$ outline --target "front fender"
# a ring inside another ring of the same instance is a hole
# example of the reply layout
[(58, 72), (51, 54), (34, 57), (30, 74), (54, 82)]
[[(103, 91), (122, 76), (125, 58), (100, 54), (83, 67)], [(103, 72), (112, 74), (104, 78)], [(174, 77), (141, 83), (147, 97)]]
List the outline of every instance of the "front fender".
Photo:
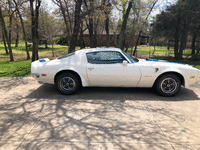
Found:
[(196, 81), (198, 77), (198, 71), (197, 73), (196, 69), (192, 68), (180, 68), (182, 69), (176, 68), (172, 68), (172, 67), (170, 68), (166, 68), (160, 72), (160, 75), (158, 77), (163, 74), (166, 73), (177, 73), (180, 78), (181, 75), (182, 79), (182, 85), (187, 88), (195, 82), (196, 82)]

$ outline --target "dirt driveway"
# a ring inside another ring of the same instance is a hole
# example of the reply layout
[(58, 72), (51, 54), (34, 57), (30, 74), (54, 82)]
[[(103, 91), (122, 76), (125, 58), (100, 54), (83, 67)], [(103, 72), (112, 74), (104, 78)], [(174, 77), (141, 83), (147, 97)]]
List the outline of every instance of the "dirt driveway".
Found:
[(200, 149), (200, 82), (188, 89), (182, 88), (181, 92), (175, 97), (169, 98), (157, 96), (151, 89), (119, 88), (84, 88), (75, 95), (69, 96), (60, 95), (55, 89), (54, 85), (44, 84), (39, 84), (29, 76), (24, 78), (0, 78), (0, 150), (10, 150), (14, 149), (23, 150), (47, 149), (52, 150), (61, 149), (65, 150), (72, 149), (79, 149), (83, 150), (94, 149), (106, 149), (110, 150), (123, 149), (131, 150), (138, 149), (138, 150), (145, 149)]

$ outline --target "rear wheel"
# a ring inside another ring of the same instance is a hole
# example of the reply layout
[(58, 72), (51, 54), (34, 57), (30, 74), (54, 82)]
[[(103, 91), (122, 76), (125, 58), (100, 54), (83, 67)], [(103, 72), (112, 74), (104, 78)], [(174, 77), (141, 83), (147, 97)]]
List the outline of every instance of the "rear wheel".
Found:
[(64, 73), (60, 75), (59, 75), (56, 80), (56, 86), (60, 93), (61, 91), (61, 93), (66, 95), (73, 94), (80, 88), (81, 84), (79, 78), (75, 75), (71, 73)]
[(181, 82), (179, 78), (174, 74), (165, 74), (161, 76), (160, 76), (156, 82), (154, 87), (156, 91), (159, 95), (166, 96), (173, 96), (177, 94), (180, 90), (181, 86)]

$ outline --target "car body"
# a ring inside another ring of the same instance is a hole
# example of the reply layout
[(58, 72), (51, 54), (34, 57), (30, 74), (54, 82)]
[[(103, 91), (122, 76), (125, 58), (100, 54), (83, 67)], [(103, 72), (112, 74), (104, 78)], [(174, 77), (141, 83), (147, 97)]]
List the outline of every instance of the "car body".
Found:
[(72, 94), (76, 92), (81, 86), (86, 87), (90, 86), (107, 87), (145, 87), (149, 88), (154, 87), (158, 94), (165, 96), (172, 96), (178, 93), (182, 85), (187, 88), (191, 85), (200, 80), (200, 70), (186, 64), (174, 63), (161, 60), (153, 59), (136, 59), (131, 57), (118, 48), (93, 48), (91, 49), (83, 49), (56, 59), (50, 61), (48, 58), (46, 58), (32, 62), (31, 67), (31, 75), (37, 79), (40, 82), (52, 84), (56, 84), (56, 86), (61, 93), (66, 94)]

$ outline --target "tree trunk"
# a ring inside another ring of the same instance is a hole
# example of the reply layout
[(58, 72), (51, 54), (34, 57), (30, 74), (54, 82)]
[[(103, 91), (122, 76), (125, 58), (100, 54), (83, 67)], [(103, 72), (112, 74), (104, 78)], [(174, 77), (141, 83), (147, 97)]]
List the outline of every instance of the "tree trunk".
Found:
[[(94, 39), (93, 35), (93, 31), (94, 33), (93, 28), (93, 14), (94, 16), (93, 12), (94, 11), (92, 11), (89, 16), (89, 28), (90, 42), (90, 48), (94, 48), (94, 40), (93, 37)], [(89, 0), (90, 2), (90, 8), (93, 9), (93, 0)]]
[(93, 19), (91, 18), (89, 18), (89, 29), (90, 43), (90, 48), (94, 48), (93, 43), (94, 45), (93, 38)]
[(80, 47), (81, 49), (86, 48), (84, 46), (83, 33), (83, 22), (81, 22), (80, 34), (79, 39), (80, 43)]
[(130, 40), (129, 42), (126, 46), (125, 52), (126, 54), (130, 45)]
[[(103, 8), (105, 9), (105, 14), (106, 18), (105, 23), (106, 37), (106, 47), (109, 47), (110, 46), (109, 41), (109, 15), (110, 11), (108, 7)], [(104, 0), (103, 1), (103, 5), (105, 6), (106, 1)], [(110, 3), (110, 0), (108, 0), (107, 3)]]
[(24, 37), (26, 50), (27, 56), (27, 60), (30, 60), (30, 56), (28, 48), (27, 39), (25, 29), (23, 20), (20, 12), (19, 13), (18, 4), (17, 5), (16, 0), (13, 0), (16, 6), (16, 9), (19, 16), (22, 27), (22, 29)]
[(2, 25), (3, 31), (5, 33), (3, 33), (6, 39), (9, 50), (10, 57), (10, 61), (14, 61), (12, 50), (10, 40), (9, 42), (9, 37), (8, 37), (6, 28), (4, 20), (2, 13), (1, 6), (0, 8), (0, 21)]
[(9, 54), (7, 48), (6, 42), (3, 30), (2, 28), (2, 34), (4, 45), (7, 56)]
[(39, 42), (38, 28), (39, 18), (39, 10), (40, 4), (39, 2), (37, 7), (36, 5), (35, 16), (35, 25), (36, 39), (36, 60), (40, 59), (39, 58), (38, 50)]
[(142, 29), (139, 33), (135, 47), (133, 54), (133, 56), (135, 56), (137, 48), (137, 46), (139, 43), (142, 31)]
[(196, 55), (195, 54), (195, 47), (196, 49), (195, 44), (197, 34), (195, 33), (194, 32), (192, 39), (191, 50), (192, 48), (192, 56)]
[(47, 40), (44, 41), (45, 45), (45, 49), (49, 48), (48, 47), (48, 45)]
[(174, 55), (175, 59), (178, 59), (178, 55), (179, 41), (179, 36), (180, 26), (181, 18), (179, 17), (178, 16), (177, 21), (175, 32), (175, 40), (174, 51)]
[(156, 50), (156, 36), (154, 39), (154, 49), (152, 54), (153, 56)]
[(8, 0), (9, 8), (9, 32), (8, 30), (9, 34), (9, 40), (11, 44), (12, 42), (12, 33), (11, 35), (12, 31), (11, 28), (12, 30), (12, 25), (13, 13), (11, 11), (11, 4), (10, 0)]
[(35, 58), (36, 54), (36, 42), (35, 27), (35, 23), (34, 14), (33, 1), (35, 0), (30, 0), (31, 15), (31, 19), (32, 21), (31, 26), (32, 24), (31, 28), (32, 36), (32, 41), (33, 45), (32, 50), (32, 62), (36, 60), (36, 56)]
[(170, 39), (168, 39), (168, 42), (167, 49), (170, 50)]
[(115, 47), (118, 47), (118, 42), (117, 44), (118, 39), (118, 35), (117, 37), (116, 32), (114, 32), (114, 41)]
[(17, 30), (17, 36), (15, 42), (15, 47), (18, 47), (19, 39), (19, 32)]
[(65, 10), (63, 7), (62, 2), (61, 0), (59, 2), (60, 4), (60, 8), (63, 15), (64, 20), (67, 32), (68, 36), (67, 34), (67, 38), (66, 36), (68, 42), (66, 43), (69, 43), (69, 39), (71, 39), (69, 37), (71, 36), (69, 28), (67, 21)]
[(192, 56), (196, 55), (195, 54), (195, 50), (196, 48), (195, 43), (198, 32), (200, 28), (200, 24), (193, 34), (191, 47), (192, 51)]
[(130, 56), (132, 56), (133, 48), (132, 44), (131, 46), (131, 51)]
[(109, 16), (107, 12), (106, 14), (106, 20), (105, 24), (106, 36), (106, 47), (107, 47), (111, 46), (109, 44)]
[(93, 45), (96, 49), (97, 45), (97, 23), (94, 23), (94, 33), (93, 37), (94, 37), (93, 41), (94, 43)]
[(125, 29), (126, 31), (127, 22), (130, 11), (132, 7), (132, 1), (130, 1), (126, 12), (124, 16), (121, 30), (119, 36), (118, 42), (118, 46), (122, 51), (124, 47)]
[(16, 30), (17, 33), (15, 43), (15, 47), (18, 47), (19, 39), (19, 27), (17, 17), (17, 13), (16, 16), (16, 21), (17, 19), (16, 24), (16, 28), (17, 32)]
[(39, 59), (38, 52), (38, 41), (39, 43), (38, 34), (38, 21), (39, 13), (39, 9), (41, 2), (41, 0), (38, 0), (35, 7), (35, 14), (34, 12), (33, 1), (35, 0), (30, 0), (31, 17), (32, 21), (32, 25), (31, 29), (32, 33), (32, 41), (33, 45), (32, 52), (32, 61), (38, 60)]
[(54, 43), (52, 38), (51, 43), (52, 41), (52, 55), (54, 58), (54, 51), (53, 47)]
[(12, 40), (11, 42), (12, 38), (11, 36), (12, 36), (11, 32), (12, 24), (12, 15), (10, 15), (10, 19), (9, 30), (9, 40), (11, 44)]
[(183, 50), (185, 50), (187, 42), (188, 31), (190, 22), (190, 19), (189, 18), (185, 18), (184, 22), (184, 26), (182, 32), (182, 34), (180, 42), (180, 47), (178, 56), (178, 60), (182, 60)]
[(74, 29), (73, 33), (71, 37), (70, 44), (69, 48), (68, 53), (71, 53), (75, 51), (76, 44), (79, 31), (81, 20), (80, 12), (81, 10), (82, 0), (78, 0), (76, 1), (75, 12), (75, 16)]

